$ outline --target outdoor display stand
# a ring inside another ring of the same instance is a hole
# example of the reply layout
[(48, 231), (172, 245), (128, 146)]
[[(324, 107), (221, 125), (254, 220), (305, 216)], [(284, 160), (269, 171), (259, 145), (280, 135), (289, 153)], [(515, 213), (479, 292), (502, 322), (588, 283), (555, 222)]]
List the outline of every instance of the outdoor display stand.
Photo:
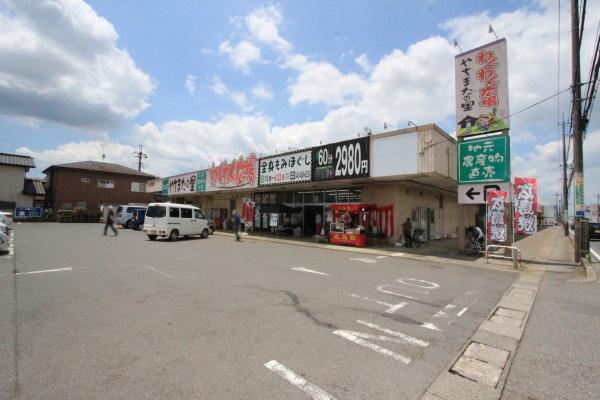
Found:
[(349, 245), (359, 247), (365, 247), (367, 243), (367, 236), (368, 224), (370, 220), (369, 214), (377, 209), (376, 204), (370, 204), (360, 203), (358, 204), (332, 204), (328, 208), (333, 214), (328, 237), (331, 244)]

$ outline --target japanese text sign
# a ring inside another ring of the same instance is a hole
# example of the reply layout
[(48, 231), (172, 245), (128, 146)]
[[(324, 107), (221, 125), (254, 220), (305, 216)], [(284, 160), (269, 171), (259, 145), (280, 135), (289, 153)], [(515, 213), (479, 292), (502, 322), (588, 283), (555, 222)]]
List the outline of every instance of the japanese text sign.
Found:
[(510, 180), (510, 155), (509, 138), (505, 136), (490, 137), (492, 138), (469, 140), (458, 143), (458, 183), (464, 183), (506, 182)]
[(258, 163), (256, 156), (251, 154), (245, 158), (242, 156), (228, 163), (225, 161), (218, 165), (213, 165), (209, 170), (206, 182), (206, 191), (214, 191), (232, 189), (241, 189), (257, 187), (258, 181), (258, 177), (257, 173)]
[(486, 45), (455, 56), (456, 131), (457, 137), (481, 134), (509, 129), (509, 117), (507, 66), (507, 44), (504, 38)]
[(505, 242), (507, 239), (507, 226), (505, 216), (505, 210), (508, 199), (508, 193), (497, 191), (495, 192), (490, 192), (486, 195), (488, 200), (487, 207), (487, 233), (488, 241), (493, 243), (496, 242)]
[(259, 185), (264, 186), (302, 182), (309, 182), (311, 179), (312, 167), (310, 150), (268, 157), (259, 159)]
[(197, 178), (196, 191), (197, 192), (201, 193), (206, 191), (206, 184), (207, 172), (208, 171), (204, 170), (203, 171), (199, 171), (197, 174)]
[(514, 202), (515, 234), (533, 234), (537, 232), (537, 179), (533, 178), (515, 178), (513, 191), (514, 195)]
[(169, 177), (168, 186), (168, 195), (179, 194), (185, 194), (192, 193), (196, 192), (196, 188), (197, 176), (196, 172), (186, 174)]
[(326, 145), (312, 149), (313, 169), (313, 181), (318, 181), (366, 177), (370, 176), (369, 155), (369, 136), (360, 138)]

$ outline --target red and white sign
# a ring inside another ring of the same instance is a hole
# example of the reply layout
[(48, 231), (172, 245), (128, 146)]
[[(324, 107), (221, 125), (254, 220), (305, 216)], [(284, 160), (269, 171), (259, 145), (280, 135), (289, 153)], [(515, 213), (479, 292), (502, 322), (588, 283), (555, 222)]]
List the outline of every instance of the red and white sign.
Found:
[(507, 226), (505, 216), (505, 211), (509, 198), (507, 192), (501, 191), (487, 192), (487, 236), (488, 242), (494, 243), (505, 242), (507, 239)]
[(394, 218), (393, 213), (394, 205), (387, 205), (389, 206), (377, 207), (377, 213), (378, 219), (377, 217), (379, 232), (383, 233), (387, 237), (394, 236)]
[(258, 161), (255, 154), (251, 154), (245, 158), (242, 156), (228, 163), (225, 161), (218, 165), (213, 165), (209, 170), (206, 185), (206, 191), (213, 191), (239, 189), (253, 188), (257, 187), (258, 181)]
[(251, 228), (254, 222), (255, 216), (255, 202), (248, 198), (243, 198), (242, 209), (241, 217), (246, 227)]
[(516, 178), (515, 176), (513, 189), (514, 197), (515, 234), (533, 234), (537, 232), (537, 179), (533, 178)]

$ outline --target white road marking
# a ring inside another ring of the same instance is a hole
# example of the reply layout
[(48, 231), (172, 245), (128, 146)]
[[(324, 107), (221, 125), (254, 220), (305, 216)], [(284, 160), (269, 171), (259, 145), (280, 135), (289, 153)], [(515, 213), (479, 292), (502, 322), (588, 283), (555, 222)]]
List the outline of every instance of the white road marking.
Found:
[(279, 362), (275, 360), (272, 360), (264, 364), (265, 367), (274, 372), (284, 379), (310, 396), (313, 400), (336, 400), (336, 398), (329, 394), (319, 387), (309, 382), (303, 377)]
[(408, 357), (385, 348), (369, 342), (355, 335), (351, 331), (337, 330), (333, 332), (333, 333), (358, 345), (387, 356), (391, 357), (396, 360), (408, 365), (412, 360)]
[(399, 309), (400, 309), (407, 305), (409, 303), (403, 302), (390, 306), (387, 310), (386, 308), (385, 313), (392, 314)]
[(366, 258), (349, 258), (349, 260), (353, 261), (357, 261), (366, 263), (370, 263), (372, 264), (377, 263), (377, 261), (373, 259), (364, 257)]
[(437, 331), (441, 331), (441, 329), (440, 329), (432, 323), (428, 322), (425, 322), (420, 325), (420, 327), (421, 327), (432, 330)]
[[(379, 326), (379, 325), (362, 320), (356, 320), (357, 323), (368, 327), (382, 332), (393, 336), (401, 339), (404, 341), (417, 346), (424, 347), (430, 346), (428, 342), (427, 342), (411, 336)], [(379, 340), (385, 340), (384, 338)]]
[(464, 308), (457, 313), (457, 317), (459, 317), (463, 315), (468, 309), (468, 307), (466, 307)]
[(391, 256), (396, 257), (401, 257), (405, 255), (405, 253), (399, 252), (397, 253), (392, 253)]
[(9, 258), (10, 258), (15, 254), (14, 245), (14, 231), (11, 230), (10, 234), (9, 243)]
[(293, 267), (289, 269), (291, 269), (297, 271), (304, 272), (321, 275), (328, 276), (332, 276), (329, 274), (318, 271), (313, 270), (302, 267)]
[(383, 302), (375, 299), (373, 299), (366, 297), (362, 297), (358, 295), (354, 294), (350, 294), (351, 297), (357, 298), (368, 301), (372, 301), (378, 304), (388, 307), (393, 307), (394, 305), (390, 303)]
[(144, 267), (149, 270), (153, 271), (167, 278), (172, 279), (173, 279), (173, 276), (157, 269), (153, 267), (145, 265)]
[[(397, 279), (397, 282), (410, 286), (415, 286), (424, 289), (437, 289), (441, 286), (440, 285), (434, 282), (412, 278), (399, 278), (401, 279)], [(425, 285), (420, 285), (423, 284)]]
[(381, 285), (377, 287), (377, 290), (383, 293), (389, 294), (397, 296), (411, 300), (418, 300), (418, 298), (407, 295), (406, 295), (389, 290), (383, 289), (386, 287), (400, 288), (399, 286), (391, 285)]
[(443, 317), (447, 315), (446, 311), (448, 311), (456, 308), (456, 306), (452, 304), (447, 304), (443, 309), (438, 311), (433, 317), (435, 318), (439, 318)]
[(387, 256), (378, 256), (375, 258), (379, 259), (383, 259), (389, 257)]
[(24, 272), (19, 272), (14, 275), (36, 274), (43, 273), (56, 272), (71, 271), (74, 269), (71, 267), (65, 267), (67, 268), (62, 268), (43, 270), (34, 271)]

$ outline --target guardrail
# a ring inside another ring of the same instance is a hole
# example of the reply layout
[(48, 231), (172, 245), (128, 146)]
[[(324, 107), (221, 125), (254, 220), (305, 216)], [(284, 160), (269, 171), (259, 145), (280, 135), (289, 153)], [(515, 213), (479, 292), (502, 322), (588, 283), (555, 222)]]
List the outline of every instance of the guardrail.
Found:
[[(511, 259), (513, 262), (513, 267), (520, 270), (522, 261), (521, 256), (521, 252), (519, 248), (515, 246), (493, 245), (487, 245), (485, 253), (486, 263), (489, 263), (489, 258), (494, 258)], [(511, 249), (511, 257), (497, 254), (490, 254), (490, 249)]]

